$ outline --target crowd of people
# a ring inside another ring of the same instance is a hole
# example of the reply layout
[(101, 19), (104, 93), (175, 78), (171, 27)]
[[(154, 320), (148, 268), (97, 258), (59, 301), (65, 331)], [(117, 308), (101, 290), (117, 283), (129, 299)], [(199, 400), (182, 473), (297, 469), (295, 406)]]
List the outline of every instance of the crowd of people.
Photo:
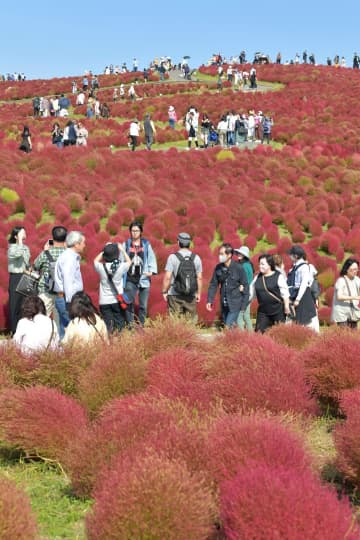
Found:
[[(158, 273), (156, 256), (150, 242), (143, 235), (143, 224), (134, 220), (129, 227), (129, 238), (123, 243), (107, 243), (93, 261), (99, 281), (99, 310), (85, 292), (80, 262), (86, 246), (86, 237), (79, 231), (68, 231), (62, 225), (52, 228), (52, 236), (31, 265), (31, 253), (26, 243), (25, 227), (15, 227), (11, 232), (8, 251), (9, 293), (9, 327), (16, 344), (26, 352), (75, 341), (86, 342), (96, 339), (107, 341), (110, 334), (134, 327), (135, 322), (144, 326), (147, 316), (152, 277)], [(206, 309), (212, 312), (216, 295), (219, 290), (222, 323), (226, 327), (253, 330), (249, 306), (256, 297), (258, 305), (254, 330), (262, 333), (275, 324), (291, 321), (319, 332), (319, 322), (317, 314), (320, 290), (315, 267), (308, 260), (302, 246), (294, 245), (288, 252), (292, 261), (292, 267), (286, 273), (281, 255), (261, 254), (258, 258), (258, 271), (255, 272), (248, 246), (234, 247), (227, 242), (219, 247), (218, 260), (209, 283), (206, 297)], [(162, 285), (162, 294), (170, 315), (186, 317), (197, 322), (197, 305), (202, 300), (203, 282), (203, 263), (200, 257), (191, 247), (192, 237), (184, 231), (177, 236), (177, 248), (166, 260)], [(337, 324), (355, 329), (360, 318), (360, 294), (359, 261), (348, 257), (335, 284), (331, 319)], [(37, 272), (37, 288), (25, 294), (21, 287), (22, 279), (31, 269)], [(138, 303), (137, 316), (134, 308)]]

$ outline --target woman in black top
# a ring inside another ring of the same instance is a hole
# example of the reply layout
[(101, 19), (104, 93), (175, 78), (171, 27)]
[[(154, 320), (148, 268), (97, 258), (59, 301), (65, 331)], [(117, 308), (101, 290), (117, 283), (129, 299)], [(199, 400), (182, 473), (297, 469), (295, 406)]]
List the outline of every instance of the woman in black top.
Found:
[(255, 331), (263, 333), (268, 328), (277, 323), (285, 322), (286, 315), (290, 313), (289, 306), (289, 293), (286, 281), (283, 275), (275, 269), (275, 262), (271, 255), (266, 254), (259, 257), (259, 273), (253, 281), (250, 287), (250, 296), (251, 300), (256, 294), (259, 306), (258, 307)]
[(19, 149), (27, 153), (31, 152), (32, 150), (31, 134), (30, 133), (29, 127), (25, 125), (23, 129), (23, 131), (21, 135), (22, 139), (20, 144)]

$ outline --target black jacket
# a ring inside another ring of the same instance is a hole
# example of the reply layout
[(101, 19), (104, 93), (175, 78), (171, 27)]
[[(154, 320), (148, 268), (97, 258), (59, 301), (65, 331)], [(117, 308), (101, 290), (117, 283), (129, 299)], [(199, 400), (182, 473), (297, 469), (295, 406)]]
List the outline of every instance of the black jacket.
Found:
[[(207, 302), (212, 304), (219, 286), (220, 284), (221, 304), (224, 303), (225, 290), (226, 291), (227, 303), (230, 311), (244, 311), (246, 308), (249, 301), (249, 287), (246, 274), (240, 263), (232, 260), (228, 268), (223, 263), (219, 263), (215, 268), (209, 285)], [(243, 292), (240, 292), (239, 286), (243, 285)]]

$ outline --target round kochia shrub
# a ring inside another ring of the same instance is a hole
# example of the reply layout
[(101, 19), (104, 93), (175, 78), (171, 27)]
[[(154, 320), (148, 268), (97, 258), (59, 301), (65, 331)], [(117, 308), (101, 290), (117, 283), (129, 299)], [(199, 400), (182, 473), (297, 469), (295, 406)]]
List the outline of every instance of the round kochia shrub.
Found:
[(303, 442), (297, 434), (284, 426), (280, 421), (274, 418), (268, 418), (257, 415), (243, 416), (239, 414), (225, 416), (216, 421), (208, 435), (208, 464), (210, 473), (218, 483), (226, 479), (233, 478), (240, 467), (246, 467), (250, 461), (275, 467), (277, 466), (302, 471), (309, 469), (311, 461), (304, 448)]
[(111, 474), (97, 491), (95, 495), (95, 504), (92, 511), (86, 518), (87, 537), (91, 540), (127, 540), (131, 539), (176, 540), (206, 540), (212, 532), (215, 515), (215, 506), (211, 492), (203, 483), (201, 477), (192, 476), (183, 462), (175, 462), (154, 454), (130, 463), (119, 460), (112, 468)]
[(267, 332), (267, 336), (271, 337), (275, 342), (285, 345), (293, 349), (300, 350), (305, 348), (315, 340), (316, 340), (317, 334), (312, 330), (304, 326), (291, 324), (277, 324), (270, 328)]
[(74, 491), (80, 496), (89, 496), (98, 480), (108, 468), (112, 468), (112, 462), (117, 455), (137, 455), (137, 451), (142, 455), (151, 448), (173, 459), (180, 459), (188, 464), (189, 470), (206, 470), (204, 453), (206, 426), (199, 424), (195, 425), (187, 408), (180, 402), (156, 398), (143, 394), (114, 400), (108, 404), (90, 429), (83, 429), (69, 447), (64, 460), (67, 472), (69, 473)]
[(348, 479), (359, 488), (360, 486), (360, 387), (355, 389), (346, 391), (342, 394), (340, 401), (340, 405), (342, 412), (346, 415), (346, 419), (342, 424), (337, 424), (334, 433), (334, 439), (337, 452), (337, 458), (336, 463), (338, 468), (344, 475)]
[(337, 410), (339, 397), (342, 391), (360, 386), (360, 366), (357, 360), (359, 354), (360, 342), (360, 336), (358, 333), (335, 327), (318, 337), (318, 339), (302, 353), (304, 357), (306, 373), (308, 379), (314, 391), (324, 405), (329, 405)]
[(360, 531), (347, 500), (338, 501), (335, 491), (321, 485), (311, 472), (279, 468), (273, 468), (263, 465), (240, 469), (236, 477), (223, 483), (220, 490), (221, 516), (227, 538), (231, 540), (252, 539), (252, 540), (281, 539), (301, 540), (308, 539), (325, 540), (358, 539)]
[(85, 410), (74, 399), (63, 395), (58, 390), (40, 386), (35, 387), (6, 389), (0, 395), (0, 438), (9, 445), (25, 450), (26, 452), (62, 462), (67, 446), (87, 424), (87, 418)]
[(202, 352), (205, 358), (204, 363), (214, 400), (221, 400), (226, 411), (231, 412), (265, 409), (277, 413), (283, 411), (312, 414), (317, 412), (317, 407), (309, 392), (309, 388), (305, 381), (305, 373), (302, 358), (289, 348), (274, 342), (271, 338), (260, 334), (234, 331), (225, 332), (210, 343), (202, 345)]
[(0, 538), (3, 540), (30, 540), (39, 538), (36, 524), (31, 512), (30, 502), (26, 494), (19, 490), (13, 482), (4, 476), (0, 476)]

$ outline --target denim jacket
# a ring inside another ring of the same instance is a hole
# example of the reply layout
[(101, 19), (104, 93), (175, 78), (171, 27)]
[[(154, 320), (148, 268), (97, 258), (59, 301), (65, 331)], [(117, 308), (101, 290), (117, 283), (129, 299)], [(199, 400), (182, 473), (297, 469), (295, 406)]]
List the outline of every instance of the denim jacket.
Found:
[[(141, 242), (144, 249), (144, 256), (143, 273), (157, 274), (157, 260), (151, 245), (149, 241), (145, 238), (141, 238)], [(151, 284), (151, 277), (142, 275), (140, 278), (139, 287), (148, 288)], [(122, 244), (124, 248), (128, 254), (130, 253), (131, 239), (129, 239)], [(124, 273), (124, 288), (126, 283), (127, 273)]]

